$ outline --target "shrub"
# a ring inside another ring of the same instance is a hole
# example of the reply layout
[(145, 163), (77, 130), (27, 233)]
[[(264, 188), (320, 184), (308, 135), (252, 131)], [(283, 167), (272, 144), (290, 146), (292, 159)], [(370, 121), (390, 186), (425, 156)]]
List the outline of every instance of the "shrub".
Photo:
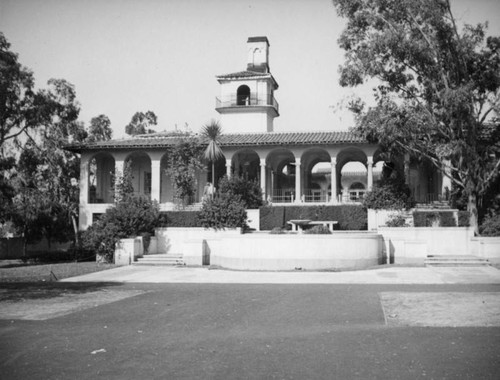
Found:
[(388, 181), (374, 186), (372, 190), (366, 193), (363, 200), (363, 204), (366, 208), (375, 209), (400, 210), (411, 207), (411, 203), (410, 192), (406, 185), (404, 185), (394, 182)]
[(158, 225), (160, 227), (201, 227), (201, 224), (199, 220), (199, 211), (170, 211), (160, 213)]
[(365, 208), (359, 205), (340, 205), (336, 206), (264, 206), (260, 208), (260, 230), (270, 230), (277, 226), (284, 228), (288, 228), (287, 221), (297, 219), (308, 219), (313, 221), (330, 220), (339, 222), (338, 227), (341, 230), (367, 230), (367, 212)]
[(500, 236), (500, 214), (489, 214), (484, 218), (483, 222), (480, 227), (480, 234), (483, 236), (489, 236), (491, 237)]
[(406, 223), (406, 220), (404, 216), (400, 214), (392, 214), (394, 215), (390, 215), (389, 219), (387, 220), (386, 225), (388, 227), (406, 227), (410, 226)]
[[(454, 213), (449, 211), (419, 211), (413, 213), (414, 225), (416, 227), (431, 227), (437, 225), (441, 227), (456, 227), (457, 223), (455, 219)], [(468, 212), (459, 212), (458, 216), (459, 218), (459, 226), (464, 226), (465, 222), (468, 226)]]
[(330, 234), (332, 233), (329, 228), (322, 225), (316, 225), (311, 228), (305, 230), (304, 233), (307, 234)]
[(418, 211), (420, 212), (415, 212), (413, 213), (414, 225), (416, 227), (431, 227), (437, 223), (438, 223), (440, 218), (439, 213), (440, 212), (432, 211)]
[(155, 227), (158, 223), (159, 211), (158, 204), (142, 196), (127, 196), (122, 201), (106, 211), (99, 220), (90, 226), (82, 235), (82, 248), (93, 252), (102, 257), (108, 262), (112, 262), (114, 257), (115, 246), (118, 241), (123, 238), (138, 236), (142, 233), (153, 233)]
[(225, 175), (219, 182), (219, 194), (228, 193), (239, 196), (247, 209), (256, 209), (263, 205), (262, 191), (258, 181), (254, 180), (249, 180), (239, 176), (233, 176), (229, 178)]
[(467, 211), (458, 211), (458, 226), (461, 227), (469, 227), (470, 225), (470, 213)]
[(216, 230), (228, 228), (247, 228), (247, 215), (244, 204), (239, 197), (229, 193), (224, 193), (206, 201), (203, 205), (202, 209), (199, 214), (199, 220), (202, 226), (206, 228), (212, 228)]
[(439, 214), (440, 220), (439, 225), (442, 227), (456, 227), (457, 225), (453, 212), (448, 211), (446, 212), (440, 212)]

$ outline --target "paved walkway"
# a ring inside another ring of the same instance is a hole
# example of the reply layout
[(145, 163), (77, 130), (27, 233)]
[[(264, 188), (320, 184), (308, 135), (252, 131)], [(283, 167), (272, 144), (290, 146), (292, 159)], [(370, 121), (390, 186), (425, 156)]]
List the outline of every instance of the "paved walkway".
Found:
[(489, 266), (467, 267), (385, 267), (377, 269), (337, 272), (264, 272), (217, 270), (205, 268), (148, 266), (127, 266), (62, 280), (64, 282), (112, 282), (135, 283), (221, 283), (244, 284), (365, 284), (500, 284), (500, 270)]

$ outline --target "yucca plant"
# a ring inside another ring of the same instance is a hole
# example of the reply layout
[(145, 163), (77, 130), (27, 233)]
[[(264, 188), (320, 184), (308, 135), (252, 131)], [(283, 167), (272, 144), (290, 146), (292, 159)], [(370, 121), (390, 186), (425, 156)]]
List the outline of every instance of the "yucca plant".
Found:
[(222, 129), (218, 121), (213, 120), (208, 124), (204, 125), (201, 132), (201, 135), (208, 140), (208, 145), (204, 153), (204, 158), (212, 164), (212, 183), (215, 187), (215, 162), (220, 158), (224, 157), (222, 150), (220, 146), (220, 137), (222, 134)]

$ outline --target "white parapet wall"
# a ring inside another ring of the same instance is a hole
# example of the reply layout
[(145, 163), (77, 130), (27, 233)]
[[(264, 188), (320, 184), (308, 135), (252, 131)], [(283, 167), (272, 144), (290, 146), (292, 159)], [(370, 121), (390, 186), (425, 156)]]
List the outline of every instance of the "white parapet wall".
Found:
[(500, 264), (500, 237), (473, 237), (471, 240), (471, 253), (476, 256), (486, 259), (493, 264)]
[(391, 258), (389, 262), (397, 264), (418, 264), (423, 265), (426, 258), (430, 255), (472, 255), (474, 243), (470, 240), (474, 237), (474, 232), (472, 228), (468, 227), (412, 227), (408, 228), (402, 227), (379, 227), (377, 232), (383, 236), (385, 247), (385, 254)]
[(122, 239), (116, 244), (114, 258), (114, 263), (117, 265), (131, 265), (138, 257), (142, 257), (144, 252), (143, 246), (142, 237), (138, 237), (134, 238)]
[(366, 232), (336, 232), (330, 235), (298, 235), (286, 234), (282, 235), (260, 234), (252, 234), (237, 236), (228, 236), (206, 239), (206, 245), (205, 250), (209, 250), (210, 264), (230, 269), (243, 270), (321, 270), (365, 268), (382, 264), (383, 258), (383, 242), (379, 234)]
[(200, 266), (208, 263), (202, 259), (207, 254), (207, 247), (205, 241), (210, 238), (215, 239), (232, 236), (241, 236), (241, 229), (234, 229), (218, 230), (199, 228), (169, 227), (165, 228), (159, 228), (155, 229), (155, 235), (157, 239), (157, 243), (156, 252), (149, 253), (182, 253), (185, 265)]

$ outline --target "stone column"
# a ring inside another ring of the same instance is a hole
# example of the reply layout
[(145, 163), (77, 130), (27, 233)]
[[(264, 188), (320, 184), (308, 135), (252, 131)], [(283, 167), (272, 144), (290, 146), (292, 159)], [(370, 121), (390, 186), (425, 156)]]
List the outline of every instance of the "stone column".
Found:
[(89, 165), (90, 155), (82, 154), (80, 163), (79, 196), (79, 230), (85, 230), (92, 222), (91, 217), (91, 213), (88, 212), (87, 208), (89, 193)]
[(331, 157), (331, 202), (335, 204), (338, 202), (337, 195), (337, 182), (336, 161), (336, 157)]
[(260, 161), (260, 183), (262, 192), (262, 196), (264, 201), (266, 200), (266, 160), (263, 158), (261, 158)]
[(229, 179), (231, 176), (231, 170), (232, 160), (230, 159), (226, 159), (226, 174)]
[(373, 186), (373, 158), (374, 157), (371, 156), (367, 157), (367, 190), (370, 191), (372, 190)]
[(295, 162), (296, 167), (295, 170), (296, 174), (295, 185), (295, 201), (296, 203), (300, 203), (302, 194), (301, 189), (301, 159), (296, 157)]
[(151, 160), (151, 200), (155, 200), (159, 202), (160, 202), (161, 196), (160, 198), (161, 192), (161, 159), (157, 158)]

